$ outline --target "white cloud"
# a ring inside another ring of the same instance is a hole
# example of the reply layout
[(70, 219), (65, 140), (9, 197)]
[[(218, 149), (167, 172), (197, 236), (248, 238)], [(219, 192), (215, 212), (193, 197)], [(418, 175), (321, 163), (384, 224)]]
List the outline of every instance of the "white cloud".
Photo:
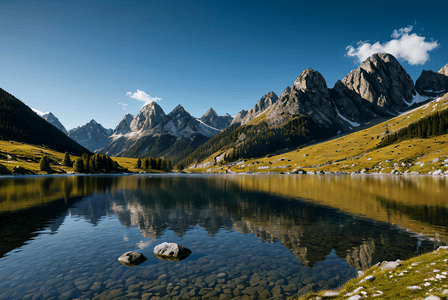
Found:
[(348, 50), (347, 55), (352, 57), (357, 56), (361, 62), (376, 53), (383, 53), (383, 52), (391, 54), (397, 58), (403, 59), (411, 65), (425, 64), (429, 59), (429, 51), (432, 51), (440, 45), (437, 41), (426, 42), (425, 37), (419, 36), (415, 33), (409, 34), (413, 29), (412, 25), (398, 30), (394, 30), (391, 37), (394, 38), (383, 45), (379, 42), (372, 44), (366, 41), (360, 41), (356, 50), (353, 46), (349, 46), (345, 49)]
[(151, 102), (155, 101), (162, 100), (162, 98), (154, 97), (152, 97), (143, 91), (139, 90), (136, 90), (138, 91), (132, 94), (131, 92), (127, 92), (127, 96), (129, 96), (134, 99), (145, 102), (145, 104), (151, 103)]
[(413, 27), (414, 26), (407, 26), (409, 27), (402, 28), (398, 30), (395, 29), (392, 34), (392, 38), (398, 39), (396, 38), (398, 38), (404, 34), (407, 34), (412, 31)]
[(120, 103), (122, 102), (118, 103), (118, 105), (122, 106), (122, 109), (125, 110), (127, 109), (125, 108), (129, 105), (125, 103)]

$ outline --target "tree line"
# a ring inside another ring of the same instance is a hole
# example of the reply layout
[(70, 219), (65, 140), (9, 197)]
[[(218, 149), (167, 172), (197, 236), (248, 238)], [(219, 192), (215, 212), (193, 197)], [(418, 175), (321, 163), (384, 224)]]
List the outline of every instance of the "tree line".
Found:
[[(126, 170), (117, 163), (107, 156), (102, 154), (98, 154), (90, 155), (86, 153), (82, 154), (82, 156), (75, 159), (75, 161), (72, 161), (68, 152), (65, 152), (64, 158), (62, 163), (66, 166), (72, 166), (74, 171), (78, 173), (101, 173), (118, 172), (122, 172)], [(41, 159), (39, 163), (39, 167), (41, 171), (51, 172), (53, 171), (51, 167), (52, 160), (48, 156), (44, 155)]]
[(314, 139), (318, 139), (327, 137), (335, 133), (319, 127), (310, 117), (303, 115), (295, 115), (290, 117), (289, 121), (279, 126), (271, 126), (268, 120), (263, 120), (257, 123), (249, 123), (242, 126), (235, 124), (229, 127), (214, 137), (198, 148), (186, 158), (179, 162), (174, 169), (182, 169), (189, 166), (193, 163), (202, 161), (214, 153), (221, 151), (229, 152), (225, 159), (228, 163), (242, 158), (250, 158), (259, 156), (263, 156), (281, 149), (300, 146)]
[(143, 158), (145, 159), (138, 158), (136, 167), (139, 169), (146, 170), (150, 170), (150, 169), (154, 170), (158, 170), (169, 171), (173, 169), (171, 160), (166, 160), (161, 158), (157, 158), (149, 157), (147, 158)]
[(380, 142), (377, 147), (379, 148), (387, 146), (397, 142), (413, 138), (425, 138), (445, 134), (448, 132), (448, 110), (443, 110), (427, 116), (422, 118), (417, 121), (412, 123), (407, 126), (396, 131), (385, 135)]

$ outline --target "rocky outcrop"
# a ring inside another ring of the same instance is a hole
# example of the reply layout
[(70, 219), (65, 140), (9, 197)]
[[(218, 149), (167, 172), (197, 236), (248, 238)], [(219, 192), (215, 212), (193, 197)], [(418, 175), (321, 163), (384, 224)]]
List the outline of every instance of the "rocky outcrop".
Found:
[(432, 71), (423, 70), (420, 76), (417, 80), (415, 86), (416, 91), (421, 95), (429, 96), (432, 97), (436, 97), (448, 92), (448, 64), (443, 67), (436, 73)]
[(44, 119), (51, 124), (60, 130), (65, 134), (68, 135), (68, 133), (66, 129), (60, 122), (58, 118), (54, 116), (51, 112), (42, 115), (43, 120)]
[(272, 91), (262, 97), (256, 104), (252, 110), (246, 111), (244, 110), (238, 113), (234, 118), (232, 124), (239, 123), (242, 125), (244, 125), (255, 119), (262, 114), (271, 106), (278, 100), (278, 96)]
[(267, 118), (271, 125), (278, 125), (288, 120), (289, 116), (300, 115), (307, 115), (319, 125), (328, 128), (332, 126), (337, 116), (334, 106), (330, 97), (330, 92), (322, 75), (318, 72), (308, 68), (299, 75), (292, 87), (287, 87), (277, 102), (267, 111)]
[(271, 124), (281, 124), (290, 115), (300, 114), (309, 116), (320, 126), (326, 128), (337, 128), (343, 131), (348, 131), (361, 124), (378, 117), (395, 115), (407, 109), (414, 98), (415, 94), (413, 82), (409, 75), (392, 55), (383, 53), (373, 55), (364, 61), (358, 68), (353, 70), (341, 80), (337, 81), (333, 89), (328, 89), (325, 80), (320, 73), (311, 69), (304, 70), (291, 87), (287, 87), (275, 105), (269, 110), (268, 114)]
[(112, 129), (107, 129), (105, 128), (94, 120), (91, 120), (90, 122), (82, 126), (76, 128), (69, 131), (69, 137), (92, 152), (96, 152), (109, 144), (109, 136), (113, 133)]
[(118, 261), (124, 265), (129, 266), (134, 266), (138, 265), (147, 260), (147, 259), (143, 254), (131, 251), (125, 253), (118, 258)]
[(334, 87), (330, 92), (331, 97), (337, 109), (338, 114), (350, 121), (355, 122), (361, 124), (379, 116), (375, 111), (372, 103), (363, 98), (357, 93), (346, 86), (339, 80), (336, 83)]
[(373, 104), (372, 108), (379, 114), (384, 116), (388, 115), (392, 116), (406, 109), (412, 101), (415, 94), (413, 81), (409, 75), (392, 55), (385, 53), (379, 53), (373, 55), (364, 61), (357, 69), (353, 70), (347, 75), (341, 81), (348, 89), (354, 91), (363, 99)]
[(146, 130), (150, 130), (156, 127), (160, 123), (166, 120), (166, 116), (162, 108), (154, 101), (142, 107), (140, 112), (132, 121), (129, 128), (133, 131)]
[(130, 125), (134, 118), (134, 116), (130, 114), (126, 114), (122, 121), (119, 123), (113, 132), (113, 134), (117, 135), (124, 134), (132, 132), (131, 131)]
[(231, 124), (233, 125), (234, 124), (241, 124), (248, 112), (249, 111), (243, 110), (242, 110), (236, 114), (233, 118), (233, 120)]
[(202, 122), (214, 128), (222, 130), (226, 128), (231, 124), (233, 119), (229, 114), (225, 114), (224, 116), (218, 116), (218, 115), (211, 107), (200, 119)]
[(154, 248), (153, 253), (159, 258), (165, 260), (170, 260), (177, 261), (182, 260), (189, 256), (191, 254), (191, 250), (181, 245), (174, 243), (169, 243), (165, 242), (163, 243), (158, 245)]

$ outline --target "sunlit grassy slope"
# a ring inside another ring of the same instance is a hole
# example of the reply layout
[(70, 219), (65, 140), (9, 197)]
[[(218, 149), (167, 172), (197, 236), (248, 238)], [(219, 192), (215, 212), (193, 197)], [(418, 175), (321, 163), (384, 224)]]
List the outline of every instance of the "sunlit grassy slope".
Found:
[[(394, 170), (398, 172), (411, 172), (428, 173), (439, 169), (443, 172), (448, 169), (443, 162), (448, 156), (448, 134), (424, 139), (419, 138), (406, 140), (383, 148), (376, 149), (387, 128), (390, 133), (437, 111), (448, 108), (448, 94), (445, 95), (413, 110), (404, 113), (397, 117), (385, 121), (376, 125), (366, 124), (356, 132), (346, 135), (342, 135), (326, 141), (298, 149), (287, 149), (284, 153), (268, 157), (247, 160), (236, 164), (230, 164), (199, 169), (191, 169), (190, 172), (223, 172), (227, 170), (235, 172), (248, 172), (248, 171), (265, 173), (272, 172), (290, 172), (301, 168), (306, 171), (351, 172), (380, 173), (390, 173)], [(208, 159), (208, 161), (221, 154), (217, 152)]]
[[(0, 141), (0, 174), (4, 174), (9, 175), (14, 173), (14, 169), (18, 166), (24, 169), (26, 174), (47, 174), (48, 172), (41, 171), (39, 165), (40, 159), (45, 155), (49, 157), (52, 162), (51, 167), (53, 174), (63, 174), (73, 172), (72, 166), (64, 166), (62, 162), (64, 158), (64, 154), (45, 147), (32, 145), (13, 141)], [(137, 159), (133, 158), (112, 158), (119, 163), (119, 165), (131, 172), (138, 172), (142, 170), (136, 169)], [(72, 163), (78, 156), (71, 156)]]
[[(62, 166), (62, 162), (64, 158), (64, 154), (48, 148), (12, 141), (0, 141), (0, 174), (12, 174), (15, 167), (18, 166), (25, 169), (28, 174), (41, 174), (45, 173), (40, 171), (39, 164), (40, 159), (45, 155), (49, 157), (52, 162), (51, 167), (54, 171), (54, 173), (65, 173), (73, 171), (72, 167)], [(70, 157), (73, 160), (77, 157)]]

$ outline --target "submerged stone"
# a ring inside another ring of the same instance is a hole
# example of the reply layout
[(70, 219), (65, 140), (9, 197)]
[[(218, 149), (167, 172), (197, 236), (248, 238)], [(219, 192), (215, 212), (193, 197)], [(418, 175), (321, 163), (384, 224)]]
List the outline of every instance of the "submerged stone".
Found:
[(191, 253), (192, 251), (185, 247), (181, 245), (179, 245), (175, 243), (169, 243), (165, 242), (161, 244), (160, 244), (155, 247), (153, 251), (154, 255), (160, 259), (165, 260), (179, 261), (184, 259), (188, 257)]
[(143, 254), (134, 252), (133, 251), (129, 251), (125, 253), (118, 258), (118, 261), (124, 265), (129, 266), (135, 266), (143, 262), (147, 259)]

